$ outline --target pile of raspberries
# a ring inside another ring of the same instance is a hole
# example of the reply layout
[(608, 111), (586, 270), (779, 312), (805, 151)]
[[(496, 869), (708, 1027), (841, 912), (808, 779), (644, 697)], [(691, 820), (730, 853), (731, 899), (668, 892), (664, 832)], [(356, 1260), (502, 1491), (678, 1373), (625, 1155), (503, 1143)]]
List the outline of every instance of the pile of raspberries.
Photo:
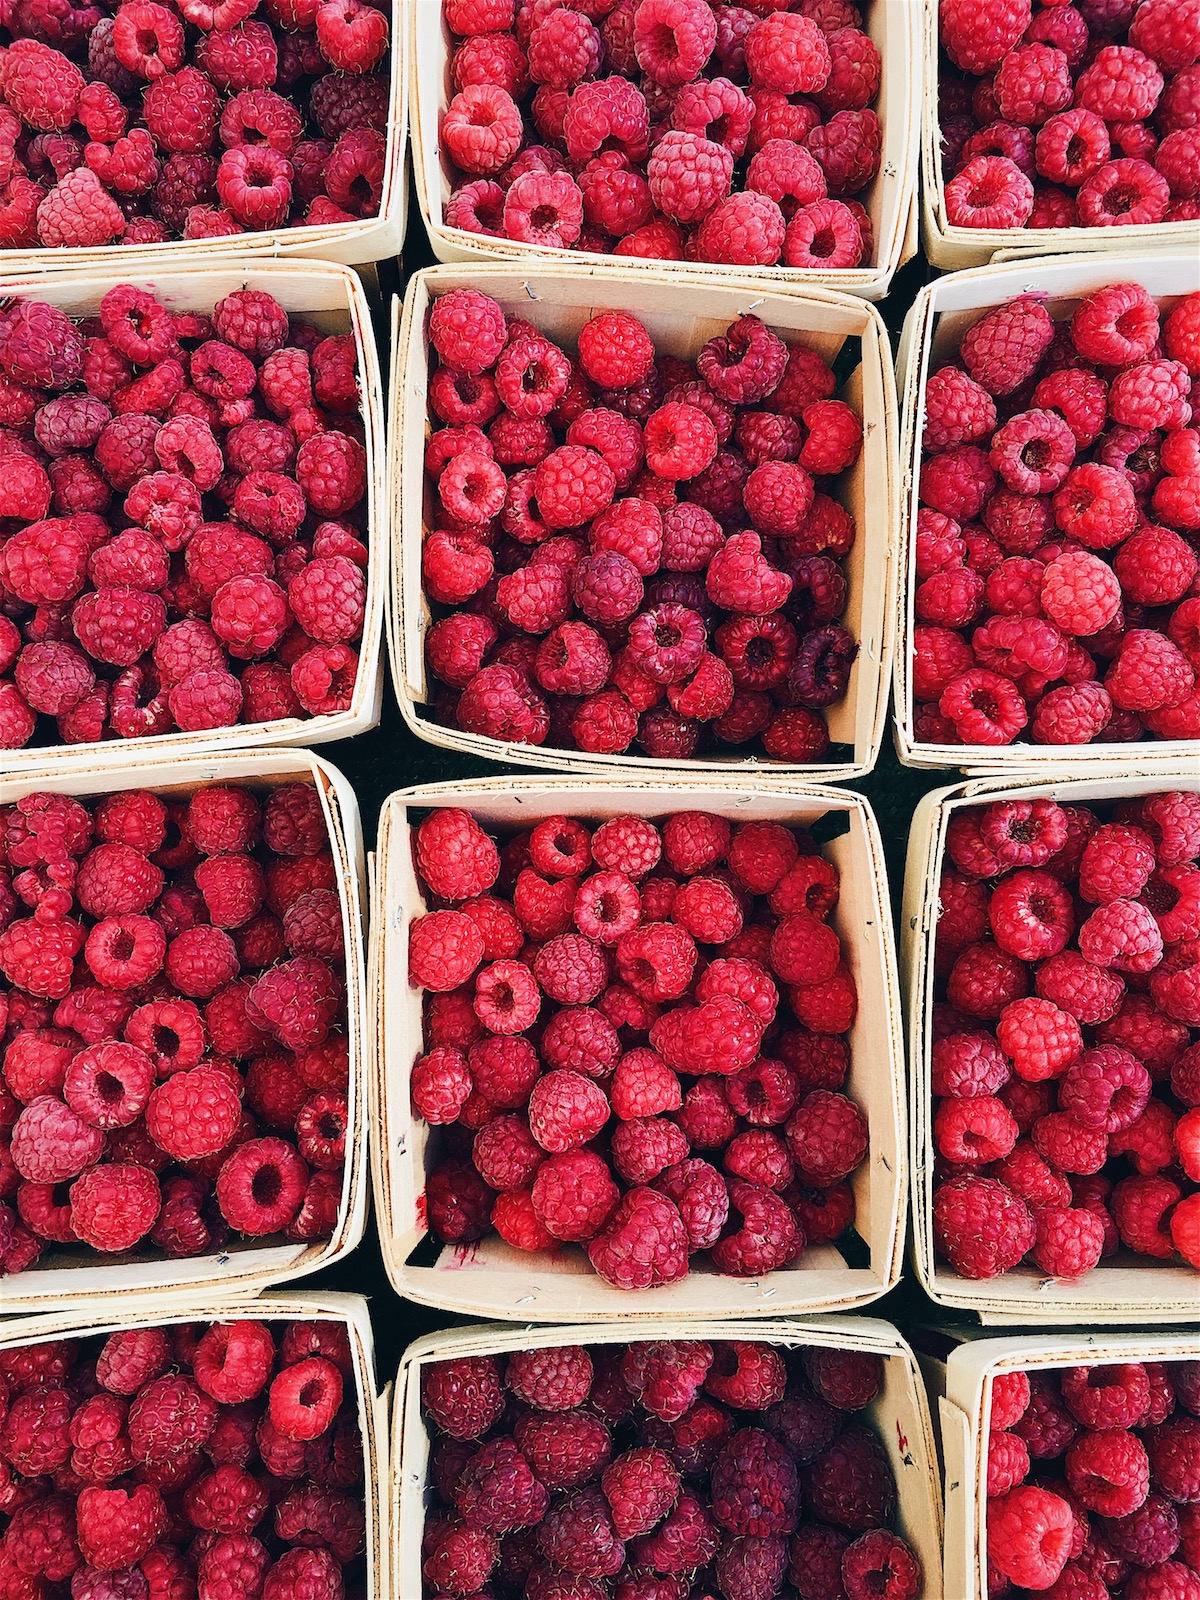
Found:
[(383, 184), (390, 90), (388, 9), (369, 0), (262, 0), (155, 0), (14, 0), (5, 13), (7, 49), (0, 53), (0, 245), (7, 248), (145, 246), (177, 239), (208, 239), (306, 225), (344, 224), (378, 214)]
[(789, 1349), (761, 1342), (666, 1340), (628, 1345), (566, 1346), (450, 1360), (424, 1368), (421, 1401), (435, 1434), (430, 1461), (431, 1486), (439, 1497), (426, 1517), (422, 1550), (426, 1600), (494, 1595), (501, 1600), (755, 1600), (913, 1600), (924, 1590), (921, 1566), (909, 1545), (890, 1529), (898, 1501), (894, 1475), (875, 1428), (860, 1415), (882, 1387), (883, 1359), (876, 1354), (817, 1346)]
[(132, 1328), (98, 1338), (25, 1344), (0, 1351), (0, 1592), (14, 1600), (339, 1600), (364, 1600), (360, 1554), (365, 1547), (364, 1464), (353, 1359), (344, 1325), (335, 1321), (244, 1320)]
[(937, 1253), (967, 1279), (991, 1278), (1028, 1260), (1039, 1275), (1077, 1280), (1122, 1247), (1140, 1258), (1184, 1260), (1200, 1270), (1200, 832), (1200, 794), (1173, 790), (1118, 804), (1109, 811), (1043, 799), (1006, 801), (956, 810), (948, 827), (935, 952), (939, 999), (932, 1016), (933, 1141), (936, 1153), (933, 1224)]
[(362, 441), (355, 339), (289, 317), (269, 293), (246, 288), (229, 294), (207, 315), (174, 312), (145, 290), (123, 283), (104, 295), (98, 316), (76, 322), (49, 303), (17, 300), (0, 313), (0, 748), (142, 737), (336, 713), (351, 705), (366, 603), (366, 455)]
[(1040, 299), (1029, 294), (987, 311), (963, 334), (957, 359), (932, 372), (925, 391), (923, 449), (911, 579), (915, 586), (911, 666), (915, 738), (938, 744), (997, 747), (1018, 741), (1050, 746), (1200, 738), (1200, 436), (1189, 397), (1200, 374), (1200, 293), (1163, 308), (1137, 283), (1116, 283), (1079, 301), (1069, 319), (1056, 322)]
[(859, 458), (864, 430), (856, 411), (834, 395), (838, 379), (824, 359), (801, 344), (790, 345), (750, 313), (702, 347), (694, 363), (659, 354), (639, 318), (624, 311), (598, 312), (580, 330), (575, 358), (478, 290), (442, 294), (430, 311), (429, 338), (438, 360), (427, 390), (438, 427), (427, 440), (425, 464), (434, 513), (423, 548), (423, 585), (437, 616), (426, 637), (426, 663), (441, 685), (432, 712), (440, 723), (500, 740), (611, 755), (635, 746), (649, 757), (681, 761), (713, 749), (751, 747), (790, 764), (818, 761), (830, 746), (822, 710), (844, 697), (859, 644), (838, 622), (847, 606), (847, 579), (840, 563), (855, 540), (855, 523), (837, 497), (839, 479)]
[(951, 226), (986, 229), (1100, 228), (1200, 220), (1200, 2), (1192, 0), (939, 0), (939, 33), (944, 52), (937, 89), (947, 218)]
[(409, 982), (426, 991), (425, 1050), (410, 1074), (414, 1111), (445, 1132), (425, 1189), (427, 1226), (443, 1243), (468, 1244), (493, 1230), (517, 1250), (543, 1251), (582, 1244), (594, 1271), (618, 1289), (644, 1289), (682, 1279), (698, 1251), (722, 1274), (755, 1277), (789, 1265), (811, 1244), (830, 1244), (854, 1224), (855, 1199), (847, 1179), (868, 1156), (868, 1119), (844, 1091), (857, 992), (830, 917), (839, 901), (839, 873), (808, 832), (769, 822), (732, 823), (708, 812), (679, 812), (656, 823), (621, 815), (596, 827), (556, 815), (498, 845), (465, 810), (431, 812), (415, 831), (415, 864), (434, 908), (410, 923)]
[(339, 1213), (348, 1118), (342, 913), (325, 821), (315, 788), (297, 782), (259, 796), (244, 788), (213, 786), (177, 803), (143, 790), (119, 792), (91, 805), (61, 795), (36, 793), (0, 810), (0, 974), (0, 1012), (6, 1023), (0, 1071), (0, 1275), (29, 1269), (49, 1246), (116, 1254), (136, 1248), (188, 1258), (222, 1249), (233, 1236), (309, 1242), (330, 1237)]
[(441, 120), (441, 145), (459, 175), (443, 214), (447, 226), (546, 248), (571, 247), (594, 254), (818, 271), (870, 263), (874, 248), (871, 218), (859, 199), (881, 167), (882, 125), (872, 106), (880, 90), (881, 57), (853, 0), (749, 0), (745, 7), (720, 0), (443, 0), (443, 15), (454, 39), (449, 69), (454, 94)]
[(992, 1600), (1015, 1600), (1032, 1592), (1056, 1600), (1200, 1600), (1200, 1361), (1132, 1362), (1001, 1373), (991, 1380), (990, 1438), (986, 1445), (988, 1593)]

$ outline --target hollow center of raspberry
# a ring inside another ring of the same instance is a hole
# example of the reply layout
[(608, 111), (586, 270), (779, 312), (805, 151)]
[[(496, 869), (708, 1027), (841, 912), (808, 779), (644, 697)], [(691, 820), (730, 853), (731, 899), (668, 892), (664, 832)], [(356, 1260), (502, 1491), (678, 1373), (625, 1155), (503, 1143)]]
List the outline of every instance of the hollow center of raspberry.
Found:
[(671, 649), (680, 644), (682, 636), (679, 629), (673, 625), (660, 622), (655, 629), (655, 644), (662, 649)]
[(116, 962), (127, 962), (132, 958), (135, 946), (133, 936), (125, 930), (119, 930), (112, 936), (109, 948), (110, 957)]
[(532, 212), (530, 218), (532, 228), (538, 231), (547, 231), (557, 228), (560, 220), (558, 208), (551, 205), (543, 204), (535, 207)]
[(1029, 915), (1038, 922), (1044, 925), (1053, 925), (1056, 920), (1056, 912), (1051, 902), (1038, 895), (1034, 895), (1028, 900), (1027, 907)]
[(1134, 209), (1141, 197), (1139, 191), (1132, 186), (1115, 185), (1104, 195), (1103, 208), (1110, 215), (1124, 215)]
[(1115, 321), (1115, 329), (1121, 336), (1130, 339), (1136, 339), (1142, 334), (1141, 317), (1138, 308), (1131, 307), (1120, 315)]
[(172, 1057), (178, 1053), (181, 1043), (179, 1036), (174, 1030), (168, 1027), (159, 1025), (154, 1028), (152, 1039), (153, 1050), (161, 1057)]
[(809, 253), (814, 257), (821, 259), (827, 259), (835, 254), (837, 247), (836, 238), (832, 229), (828, 228), (817, 229), (814, 234)]
[(1180, 902), (1181, 896), (1177, 888), (1165, 881), (1152, 879), (1143, 890), (1141, 897), (1142, 901), (1157, 917), (1174, 910)]
[(597, 920), (606, 924), (616, 922), (620, 915), (620, 903), (618, 898), (613, 892), (606, 892), (601, 894), (594, 904), (594, 915)]
[(340, 1139), (343, 1130), (341, 1120), (333, 1113), (325, 1113), (319, 1118), (317, 1130), (319, 1136), (322, 1140), (332, 1143)]
[[(540, 362), (533, 362), (525, 368), (521, 375), (521, 389), (527, 393), (540, 393), (545, 385), (544, 371)], [(538, 208), (544, 210), (549, 208)]]
[(657, 975), (651, 963), (642, 957), (632, 962), (632, 975), (645, 985), (654, 985)]
[(352, 197), (359, 203), (371, 202), (372, 194), (370, 181), (364, 173), (357, 173), (349, 185), (349, 191)]
[(1021, 452), (1021, 462), (1033, 471), (1042, 472), (1050, 465), (1052, 452), (1049, 440), (1036, 436), (1025, 444)]
[(976, 689), (971, 695), (970, 699), (972, 708), (990, 720), (998, 720), (999, 707), (994, 695), (987, 689)]
[(250, 1185), (252, 1198), (260, 1206), (270, 1207), (278, 1201), (282, 1188), (282, 1178), (278, 1168), (271, 1163), (260, 1167), (255, 1173)]
[(490, 109), (484, 105), (475, 105), (470, 108), (469, 121), (471, 126), (485, 128), (490, 128), (494, 123), (496, 119)]
[(94, 1089), (104, 1103), (111, 1105), (120, 1103), (125, 1098), (125, 1089), (120, 1080), (110, 1073), (101, 1071), (94, 1080)]
[(511, 1012), (515, 1007), (515, 997), (511, 986), (503, 982), (497, 984), (492, 990), (489, 998), (492, 1005), (496, 1010), (503, 1012)]
[(309, 1409), (316, 1408), (321, 1402), (324, 1391), (324, 1383), (319, 1379), (310, 1379), (303, 1384), (297, 1397), (298, 1403), (302, 1408)]
[(1000, 200), (1002, 193), (1002, 182), (994, 176), (989, 176), (973, 187), (970, 193), (968, 202), (973, 208), (983, 209), (993, 206)]
[(1126, 466), (1134, 472), (1155, 474), (1159, 469), (1159, 452), (1150, 444), (1139, 446), (1127, 459)]
[(1068, 167), (1075, 167), (1084, 161), (1088, 153), (1085, 141), (1076, 135), (1070, 140), (1066, 149), (1066, 163)]

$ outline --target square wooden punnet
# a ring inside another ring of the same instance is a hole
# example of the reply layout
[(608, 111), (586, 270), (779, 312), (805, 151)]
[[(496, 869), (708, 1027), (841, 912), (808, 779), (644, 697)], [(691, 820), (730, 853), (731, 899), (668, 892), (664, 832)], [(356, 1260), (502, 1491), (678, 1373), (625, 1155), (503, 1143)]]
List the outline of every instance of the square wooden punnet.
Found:
[[(591, 780), (511, 778), (429, 786), (398, 792), (384, 805), (375, 860), (371, 984), (376, 1009), (373, 1099), (376, 1213), (385, 1265), (398, 1294), (453, 1311), (532, 1322), (626, 1318), (652, 1312), (688, 1322), (713, 1315), (754, 1316), (841, 1310), (869, 1303), (898, 1281), (903, 1232), (904, 1152), (900, 1026), (894, 979), (891, 923), (881, 845), (872, 813), (862, 798), (838, 789), (746, 789)], [(797, 1266), (749, 1279), (717, 1275), (696, 1260), (686, 1279), (651, 1290), (623, 1292), (595, 1274), (580, 1246), (531, 1255), (512, 1248), (494, 1234), (471, 1246), (435, 1248), (424, 1223), (424, 1175), (439, 1156), (440, 1132), (413, 1116), (409, 1091), (410, 1068), (422, 1051), (422, 992), (408, 985), (408, 926), (424, 909), (410, 842), (415, 813), (441, 806), (463, 806), (485, 827), (513, 832), (556, 814), (596, 820), (631, 814), (653, 818), (689, 808), (711, 811), (736, 821), (769, 819), (804, 827), (832, 814), (846, 825), (822, 850), (842, 871), (841, 898), (832, 918), (858, 986), (860, 1008), (849, 1039), (852, 1060), (847, 1088), (869, 1121), (869, 1155), (850, 1179), (857, 1205), (856, 1227), (869, 1259), (852, 1266), (835, 1246), (811, 1247)]]

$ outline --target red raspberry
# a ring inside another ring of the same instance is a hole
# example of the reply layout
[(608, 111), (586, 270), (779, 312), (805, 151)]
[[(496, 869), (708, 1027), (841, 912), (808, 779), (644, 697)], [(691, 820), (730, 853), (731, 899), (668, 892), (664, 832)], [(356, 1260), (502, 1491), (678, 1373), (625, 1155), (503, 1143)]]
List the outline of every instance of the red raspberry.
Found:
[(1022, 296), (1004, 306), (989, 311), (967, 330), (961, 342), (960, 355), (971, 376), (992, 395), (1008, 395), (1033, 376), (1053, 336), (1054, 326), (1042, 303), (1031, 296)]
[(1059, 1495), (1026, 1484), (988, 1503), (988, 1557), (1008, 1579), (1023, 1584), (1033, 1583), (1049, 1588), (1059, 1576), (1070, 1552), (1074, 1518), (1070, 1506)]
[(657, 83), (671, 87), (687, 83), (698, 76), (712, 52), (717, 36), (716, 18), (696, 0), (651, 0), (648, 10), (635, 13), (632, 39), (637, 62), (644, 72)]
[(533, 1209), (538, 1218), (556, 1239), (589, 1241), (603, 1227), (617, 1205), (619, 1192), (604, 1162), (592, 1151), (577, 1150), (561, 1155), (551, 1155), (539, 1168), (532, 1187)]
[(985, 1278), (999, 1275), (1017, 1264), (1035, 1243), (1034, 1217), (1022, 1199), (993, 1178), (962, 1177), (943, 1183), (934, 1195), (934, 1227), (936, 1244), (955, 1270), (968, 1278)]
[(946, 0), (939, 8), (938, 24), (941, 41), (951, 59), (964, 71), (981, 74), (994, 70), (1020, 39), (1031, 21), (1031, 7), (1027, 0), (989, 0), (980, 11), (959, 0)]
[(626, 1539), (648, 1533), (660, 1523), (677, 1501), (680, 1485), (679, 1472), (665, 1451), (655, 1446), (645, 1446), (628, 1450), (613, 1460), (605, 1469), (602, 1476), (602, 1490), (610, 1509), (613, 1525), (619, 1538)]
[(149, 1232), (157, 1217), (161, 1203), (158, 1179), (145, 1166), (115, 1162), (90, 1169), (72, 1185), (70, 1197), (72, 1227), (79, 1239), (98, 1250), (117, 1253), (128, 1250)]
[(588, 1246), (588, 1257), (595, 1271), (618, 1288), (644, 1288), (674, 1281), (687, 1273), (688, 1243), (679, 1212), (670, 1200), (650, 1189), (638, 1187), (628, 1191)]
[(1013, 229), (1022, 227), (1030, 221), (1035, 203), (1034, 186), (1016, 164), (1005, 156), (979, 155), (971, 159), (945, 186), (946, 214), (954, 226), (995, 229)]

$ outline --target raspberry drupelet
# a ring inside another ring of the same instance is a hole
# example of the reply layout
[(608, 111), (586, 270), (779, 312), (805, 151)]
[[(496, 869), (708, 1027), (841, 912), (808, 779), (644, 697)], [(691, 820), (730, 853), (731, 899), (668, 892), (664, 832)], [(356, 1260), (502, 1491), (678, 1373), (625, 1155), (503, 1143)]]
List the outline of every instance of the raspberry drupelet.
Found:
[[(33, 896), (33, 915), (19, 918), (15, 896), (0, 943), (3, 997), (16, 1028), (0, 1055), (0, 1077), (12, 1110), (0, 1141), (21, 1226), (0, 1238), (0, 1275), (21, 1271), (64, 1244), (117, 1255), (134, 1248), (182, 1258), (222, 1249), (234, 1234), (315, 1243), (335, 1231), (349, 1122), (343, 923), (327, 827), (308, 787), (294, 782), (260, 795), (247, 788), (214, 785), (167, 805), (150, 791), (131, 790), (88, 805), (53, 794), (32, 794), (5, 808), (0, 831), (8, 872)], [(18, 992), (42, 1010), (21, 1023), (13, 1010)], [(454, 1096), (443, 1075), (429, 1093)]]
[[(942, 878), (934, 960), (938, 995), (950, 1001), (952, 1020), (934, 1028), (930, 1087), (935, 1098), (933, 1204), (937, 1256), (964, 1278), (991, 1278), (1028, 1264), (1046, 1276), (1079, 1281), (1117, 1248), (1200, 1270), (1200, 1254), (1186, 1221), (1198, 1180), (1191, 1115), (1200, 1101), (1193, 1037), (1200, 1020), (1188, 974), (1196, 968), (1192, 907), (1200, 853), (1200, 797), (1182, 789), (1086, 808), (1045, 799), (959, 807), (945, 841), (952, 868)], [(1169, 820), (1167, 833), (1156, 832), (1159, 817)]]
[[(436, 425), (426, 449), (426, 470), (435, 508), (422, 550), (423, 588), (436, 609), (425, 657), (439, 685), (431, 706), (437, 720), (492, 739), (680, 761), (746, 745), (776, 760), (807, 764), (830, 755), (825, 711), (844, 699), (851, 684), (859, 643), (839, 622), (852, 598), (842, 566), (857, 531), (840, 499), (860, 461), (864, 429), (855, 408), (835, 396), (836, 378), (825, 360), (801, 344), (791, 345), (750, 313), (698, 350), (694, 364), (663, 354), (639, 319), (628, 312), (598, 311), (579, 328), (575, 350), (560, 348), (474, 289), (456, 289), (435, 300), (427, 332), (436, 364), (428, 389)], [(739, 707), (739, 690), (753, 690), (753, 703)]]
[[(1200, 737), (1196, 714), (1196, 674), (1200, 659), (1188, 610), (1198, 572), (1193, 507), (1197, 462), (1189, 392), (1200, 359), (1194, 321), (1200, 295), (1186, 296), (1168, 313), (1138, 284), (1117, 281), (1066, 305), (1054, 317), (1030, 294), (988, 310), (962, 333), (958, 351), (928, 381), (911, 576), (915, 624), (909, 643), (914, 727), (921, 741), (968, 746), (1036, 745), (1074, 747)], [(1171, 360), (1150, 360), (1173, 317), (1182, 333)]]
[[(773, 822), (731, 823), (708, 812), (679, 813), (656, 822), (625, 815), (595, 825), (556, 815), (507, 840), (492, 838), (468, 812), (448, 809), (430, 812), (414, 831), (418, 873), (438, 906), (414, 918), (409, 929), (410, 982), (430, 997), (424, 1049), (410, 1076), (413, 1110), (449, 1141), (427, 1172), (426, 1211), (431, 1232), (444, 1243), (479, 1238), (492, 1229), (517, 1250), (544, 1251), (558, 1242), (585, 1245), (593, 1269), (619, 1289), (645, 1288), (683, 1278), (700, 1250), (720, 1272), (746, 1276), (792, 1266), (810, 1241), (829, 1242), (854, 1225), (855, 1201), (846, 1179), (867, 1159), (871, 1135), (867, 1117), (845, 1090), (856, 991), (835, 925), (840, 873), (808, 833)], [(466, 1026), (450, 1025), (442, 1008), (453, 996)]]
[[(97, 317), (78, 327), (59, 310), (32, 300), (11, 307), (0, 328), (0, 373), (22, 402), (9, 408), (15, 468), (3, 507), (9, 532), (0, 565), (14, 637), (0, 677), (0, 746), (80, 744), (331, 714), (352, 706), (368, 598), (367, 481), (354, 339), (324, 334), (257, 288), (234, 289), (204, 317), (175, 313), (145, 289), (122, 283), (103, 296)], [(477, 486), (466, 472), (460, 499)]]

